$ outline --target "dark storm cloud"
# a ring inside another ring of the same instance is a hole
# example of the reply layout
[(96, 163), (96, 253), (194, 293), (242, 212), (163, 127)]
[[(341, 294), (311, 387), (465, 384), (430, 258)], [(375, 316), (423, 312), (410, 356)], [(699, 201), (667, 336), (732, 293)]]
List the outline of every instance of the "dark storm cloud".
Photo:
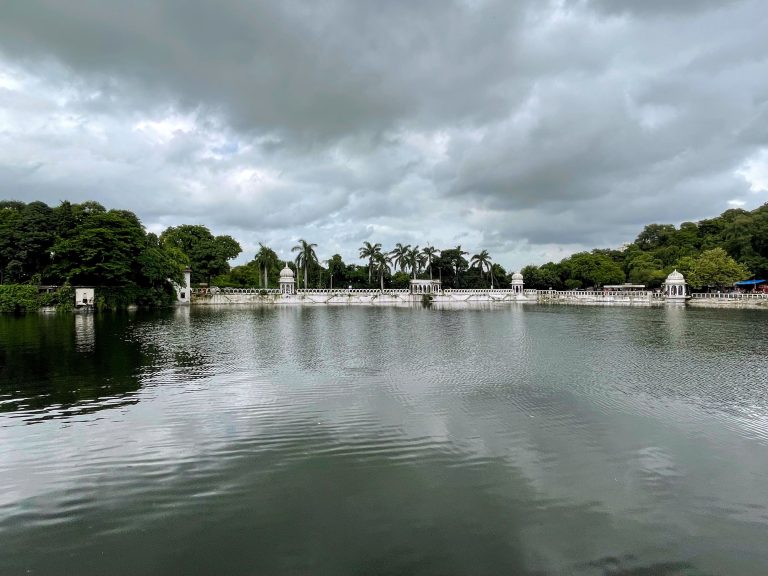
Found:
[(505, 2), (499, 0), (353, 1), (311, 1), (193, 3), (171, 0), (110, 3), (93, 0), (29, 0), (0, 6), (0, 195), (28, 200), (96, 199), (108, 205), (133, 209), (153, 228), (193, 220), (236, 235), (249, 247), (260, 241), (286, 243), (303, 236), (352, 258), (361, 241), (461, 244), (498, 249), (497, 260), (514, 264), (596, 245), (621, 245), (649, 222), (676, 222), (712, 216), (733, 205), (754, 206), (764, 201), (768, 177), (768, 14), (762, 1), (568, 0)]
[[(0, 24), (0, 46), (12, 57), (25, 59), (51, 56), (105, 86), (126, 84), (126, 96), (148, 98), (164, 93), (183, 105), (196, 106), (201, 103), (225, 114), (237, 128), (286, 133), (303, 138), (306, 145), (331, 136), (385, 130), (402, 119), (420, 117), (440, 123), (449, 115), (487, 120), (508, 109), (507, 77), (498, 74), (498, 66), (509, 67), (523, 11), (494, 3), (476, 11), (458, 3), (439, 0), (420, 2), (255, 2), (236, 0), (224, 3), (191, 3), (177, 0), (107, 3), (94, 0), (77, 0), (63, 4), (55, 0), (6, 4)], [(136, 95), (136, 84), (153, 91)]]

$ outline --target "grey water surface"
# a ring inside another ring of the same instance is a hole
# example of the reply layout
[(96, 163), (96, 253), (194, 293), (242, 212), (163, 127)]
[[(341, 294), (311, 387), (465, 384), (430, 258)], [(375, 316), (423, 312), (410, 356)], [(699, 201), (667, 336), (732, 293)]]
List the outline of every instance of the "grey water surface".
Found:
[(504, 306), (473, 309), (333, 308), (187, 308), (158, 313), (0, 317), (0, 575), (288, 574), (497, 575), (571, 574), (611, 576), (768, 575), (768, 312), (663, 308)]

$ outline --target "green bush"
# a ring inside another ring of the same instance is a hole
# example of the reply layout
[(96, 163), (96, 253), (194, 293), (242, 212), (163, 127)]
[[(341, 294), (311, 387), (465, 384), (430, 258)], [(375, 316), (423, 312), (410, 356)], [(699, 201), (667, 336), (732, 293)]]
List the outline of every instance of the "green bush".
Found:
[(49, 307), (54, 306), (60, 309), (71, 309), (73, 305), (74, 292), (71, 286), (66, 285), (53, 292), (39, 292), (38, 287), (34, 285), (6, 284), (0, 286), (0, 313), (20, 313), (37, 310), (42, 307)]
[(40, 307), (40, 301), (37, 287), (30, 285), (0, 285), (0, 312), (9, 313), (17, 313), (24, 312), (28, 310), (35, 310)]

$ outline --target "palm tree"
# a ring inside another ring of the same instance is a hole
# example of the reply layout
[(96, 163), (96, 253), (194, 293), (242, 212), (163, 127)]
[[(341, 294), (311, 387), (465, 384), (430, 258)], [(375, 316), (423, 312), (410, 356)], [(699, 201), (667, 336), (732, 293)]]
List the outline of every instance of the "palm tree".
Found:
[(381, 243), (372, 244), (366, 241), (359, 250), (359, 257), (362, 259), (368, 259), (368, 283), (370, 286), (373, 265), (376, 254), (380, 253), (381, 249)]
[[(462, 250), (461, 245), (458, 245), (455, 250), (456, 254), (455, 259), (453, 262), (455, 269), (456, 286), (459, 287), (459, 269), (463, 259), (463, 255), (468, 255), (468, 252)], [(466, 261), (463, 262), (466, 264)]]
[(374, 257), (374, 262), (376, 266), (377, 270), (379, 274), (381, 290), (384, 291), (384, 277), (385, 273), (390, 272), (390, 257), (384, 253), (378, 252)]
[(438, 250), (431, 246), (427, 246), (422, 249), (422, 253), (427, 259), (430, 275), (430, 280), (433, 280), (432, 273), (432, 259), (438, 254)]
[(491, 264), (491, 258), (487, 250), (483, 250), (478, 254), (473, 255), (470, 261), (470, 266), (474, 268), (478, 268), (480, 272), (480, 276), (482, 281), (485, 270), (490, 270)]
[(292, 252), (298, 252), (295, 262), (298, 268), (303, 268), (304, 272), (304, 287), (306, 290), (308, 282), (308, 266), (313, 263), (318, 264), (318, 259), (314, 249), (317, 245), (317, 244), (307, 242), (303, 239), (298, 239), (299, 244), (291, 249)]
[(413, 279), (415, 279), (417, 274), (420, 270), (420, 251), (418, 245), (413, 248), (408, 250), (406, 256), (406, 260), (411, 269)]
[(268, 276), (267, 269), (272, 263), (273, 258), (270, 249), (263, 244), (259, 242), (260, 250), (255, 254), (254, 263), (258, 266), (259, 270), (260, 283), (264, 289), (268, 288)]
[(410, 245), (403, 246), (401, 243), (397, 243), (394, 249), (389, 253), (391, 257), (391, 261), (394, 266), (399, 267), (401, 272), (405, 272), (405, 268), (409, 263), (408, 259), (409, 255)]

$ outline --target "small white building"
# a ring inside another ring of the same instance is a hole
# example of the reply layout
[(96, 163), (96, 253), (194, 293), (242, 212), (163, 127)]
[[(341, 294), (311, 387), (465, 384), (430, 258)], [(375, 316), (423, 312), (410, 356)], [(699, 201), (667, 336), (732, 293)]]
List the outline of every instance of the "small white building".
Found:
[(663, 293), (666, 301), (671, 302), (685, 302), (690, 296), (687, 284), (683, 275), (675, 269), (667, 278), (663, 286)]
[(441, 289), (441, 284), (440, 280), (420, 279), (412, 279), (410, 282), (410, 293), (415, 295), (434, 294), (440, 293)]
[(518, 272), (514, 272), (512, 276), (511, 284), (511, 288), (515, 294), (523, 294), (524, 290), (524, 279), (522, 274)]
[(75, 287), (75, 308), (88, 307), (92, 307), (94, 304), (95, 289), (92, 287)]
[(288, 295), (292, 295), (296, 293), (295, 286), (295, 275), (292, 269), (289, 268), (286, 263), (284, 268), (280, 271), (279, 286), (281, 294)]

